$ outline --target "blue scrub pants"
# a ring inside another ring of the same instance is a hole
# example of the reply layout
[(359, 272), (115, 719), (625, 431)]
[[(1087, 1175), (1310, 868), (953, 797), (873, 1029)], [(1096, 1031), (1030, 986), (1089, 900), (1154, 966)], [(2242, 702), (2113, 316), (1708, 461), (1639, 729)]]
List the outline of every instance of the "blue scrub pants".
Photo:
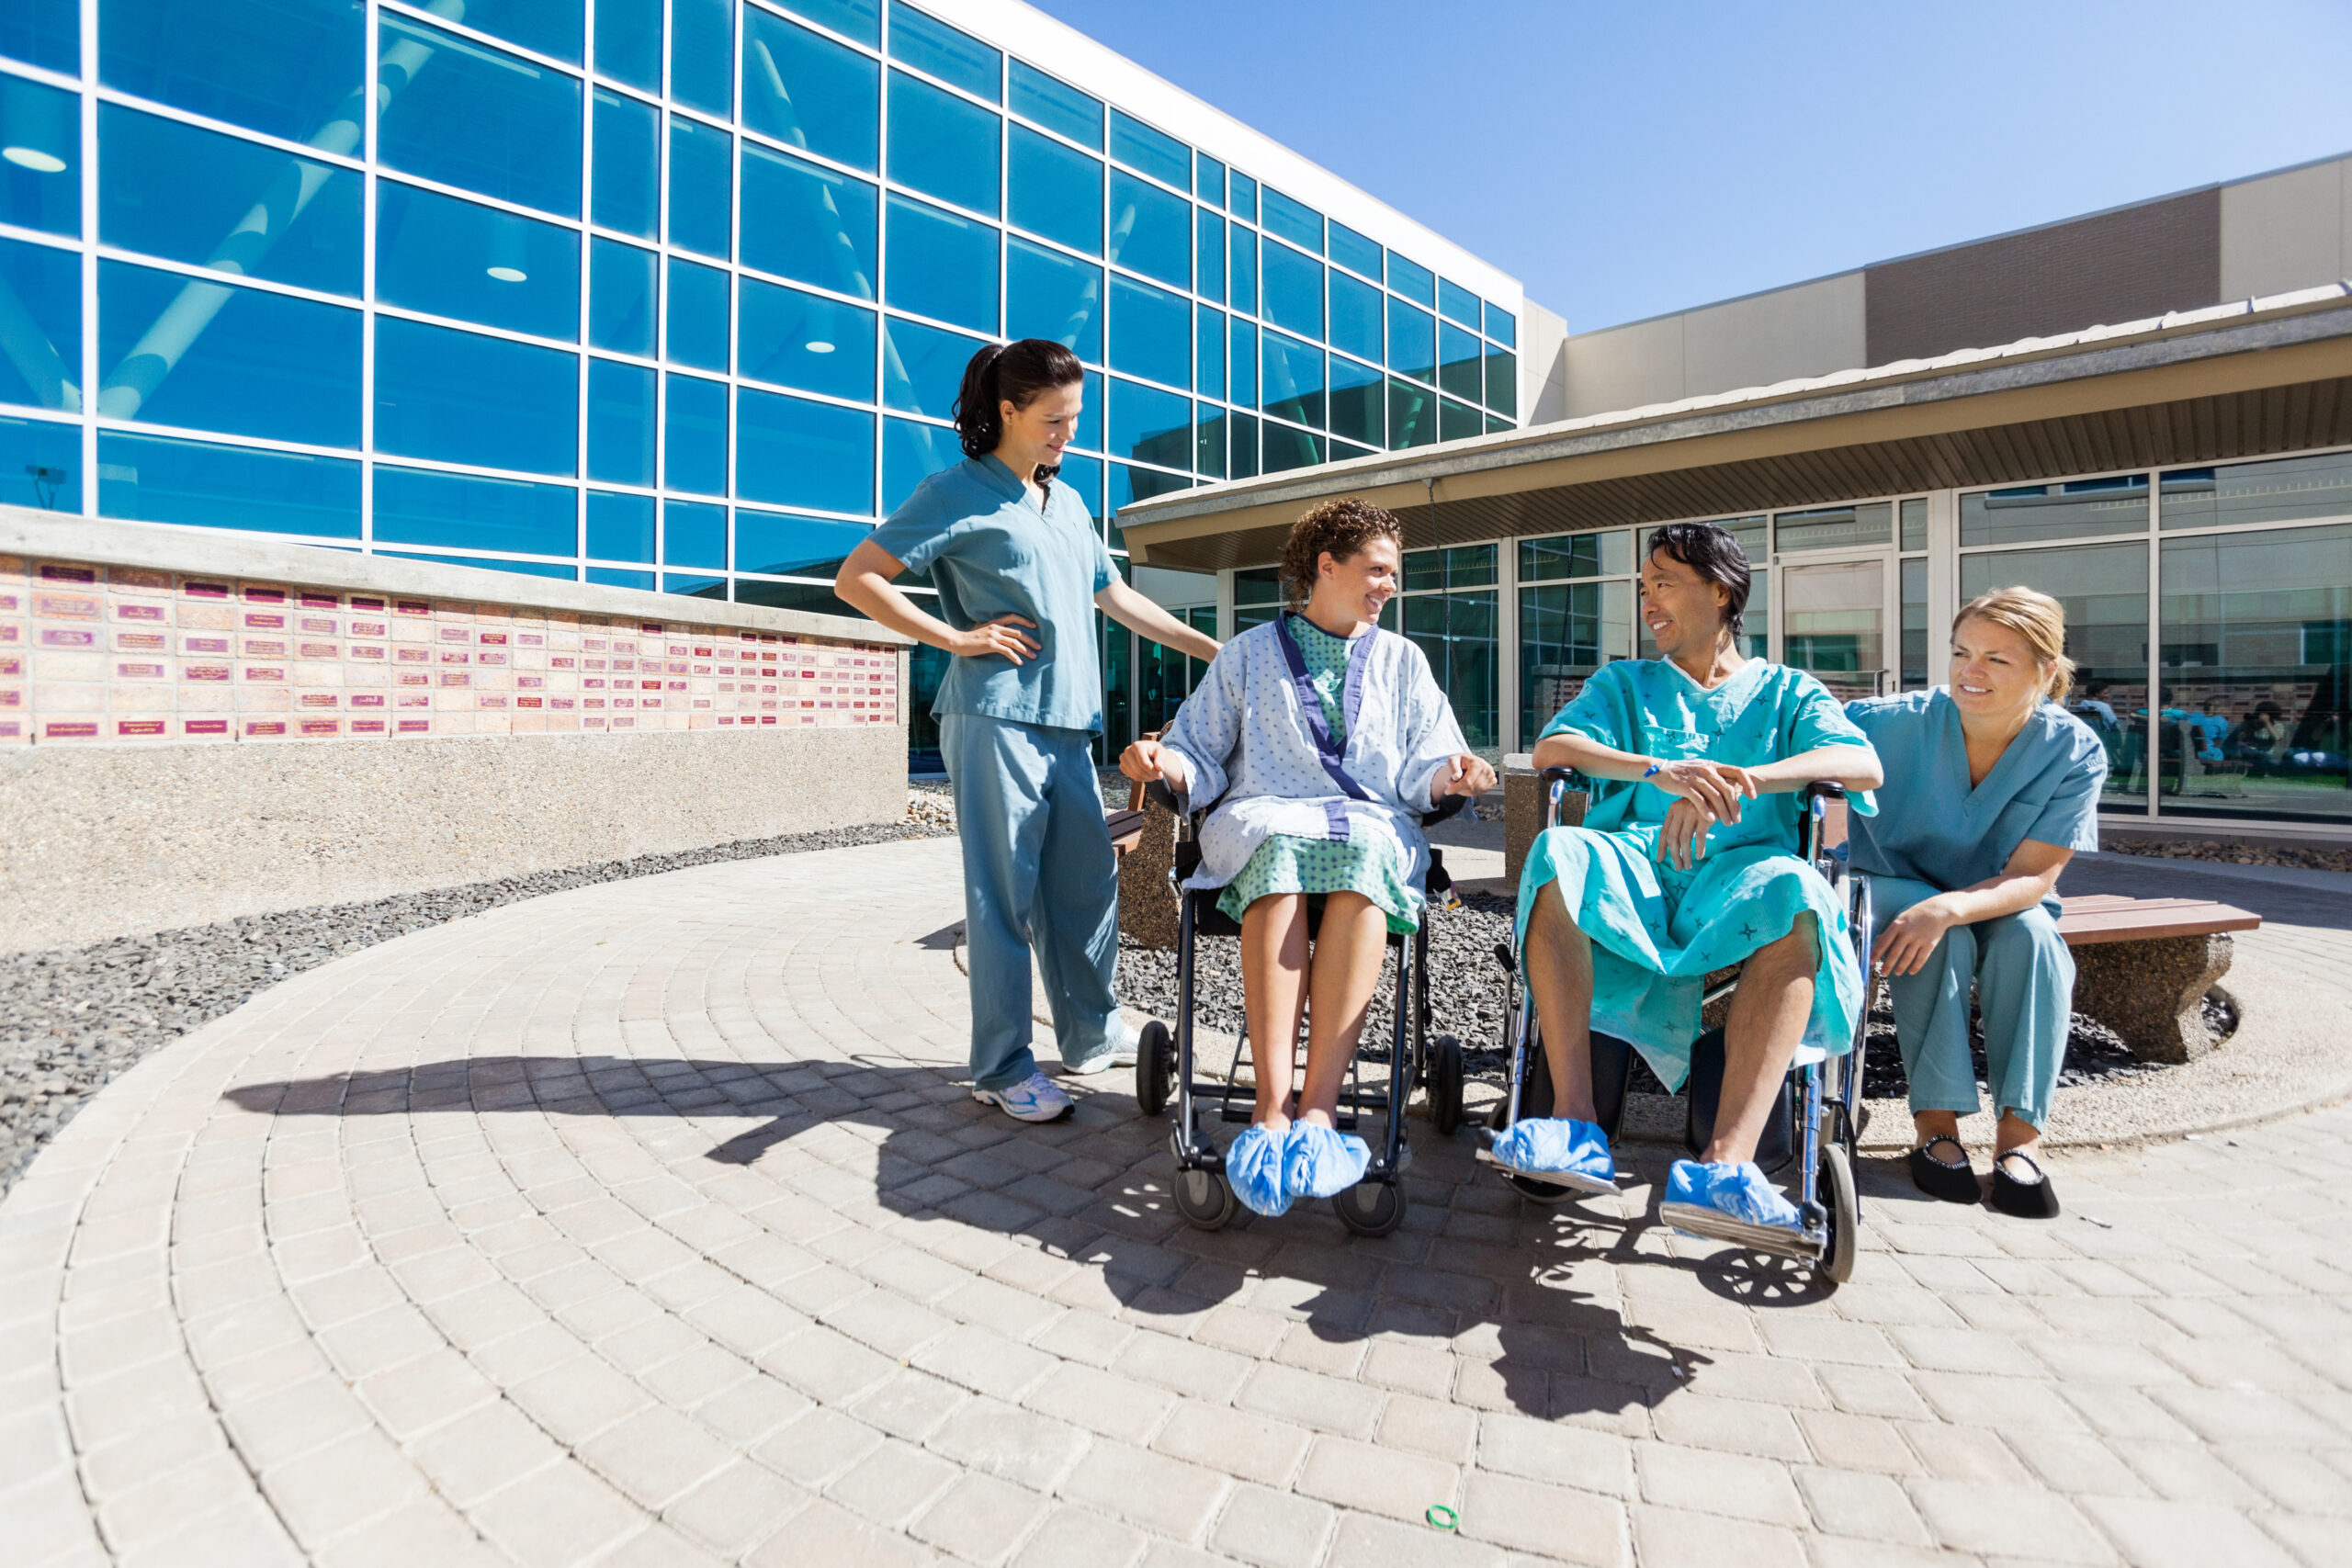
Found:
[(974, 1087), (998, 1090), (1022, 1082), (1037, 1069), (1032, 1052), (1031, 942), (1045, 981), (1061, 1061), (1074, 1066), (1107, 1050), (1119, 1010), (1112, 990), (1117, 950), (1115, 861), (1087, 732), (954, 713), (939, 715), (942, 749), (950, 777), (963, 852), (972, 1029), (970, 1064)]
[[(1909, 1083), (1910, 1109), (1971, 1114), (1981, 1109), (1970, 1050), (1971, 987), (1973, 982), (1984, 1038), (1988, 1078), (1999, 1109), (2012, 1111), (2038, 1129), (2045, 1125), (2060, 1072), (2069, 1028), (2075, 965), (2052, 916), (2039, 905), (2015, 914), (1950, 929), (1921, 973), (1889, 978), (1899, 1045)], [(1908, 878), (1872, 875), (1874, 915), (1882, 931), (1895, 915), (1942, 890)]]

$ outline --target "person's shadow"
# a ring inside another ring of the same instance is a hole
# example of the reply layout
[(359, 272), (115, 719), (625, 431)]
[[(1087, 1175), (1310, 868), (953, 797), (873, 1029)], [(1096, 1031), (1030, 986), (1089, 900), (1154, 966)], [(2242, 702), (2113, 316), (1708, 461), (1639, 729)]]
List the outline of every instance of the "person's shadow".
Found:
[[(1690, 1383), (1712, 1358), (1630, 1319), (1615, 1302), (1607, 1262), (1711, 1271), (1642, 1244), (1647, 1223), (1604, 1216), (1579, 1203), (1551, 1209), (1522, 1201), (1489, 1173), (1473, 1178), (1468, 1138), (1440, 1139), (1423, 1124), (1412, 1128), (1421, 1167), (1404, 1177), (1412, 1203), (1400, 1231), (1377, 1240), (1348, 1234), (1328, 1204), (1303, 1201), (1278, 1221), (1243, 1216), (1227, 1230), (1204, 1234), (1184, 1224), (1170, 1198), (1166, 1121), (1140, 1118), (1131, 1097), (1098, 1091), (1061, 1123), (1020, 1127), (972, 1100), (964, 1083), (927, 1067), (814, 1059), (780, 1062), (487, 1055), (232, 1088), (225, 1097), (247, 1111), (282, 1116), (400, 1115), (435, 1111), (709, 1121), (707, 1161), (770, 1170), (781, 1186), (840, 1210), (868, 1195), (896, 1216), (1026, 1238), (1050, 1254), (1094, 1269), (1119, 1308), (1142, 1318), (1194, 1319), (1257, 1288), (1251, 1301), (1301, 1324), (1339, 1359), (1365, 1340), (1460, 1347), (1466, 1387), (1424, 1389), (1431, 1397), (1614, 1425)], [(828, 1162), (844, 1135), (873, 1146)], [(1315, 1358), (1295, 1346), (1282, 1359), (1311, 1365)]]

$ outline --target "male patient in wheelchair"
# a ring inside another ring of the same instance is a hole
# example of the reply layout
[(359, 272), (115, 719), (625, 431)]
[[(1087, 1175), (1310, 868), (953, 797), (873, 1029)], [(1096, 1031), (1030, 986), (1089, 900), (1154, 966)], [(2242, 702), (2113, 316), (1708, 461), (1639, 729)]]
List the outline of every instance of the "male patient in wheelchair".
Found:
[[(1163, 779), (1196, 809), (1216, 801), (1199, 834), (1200, 867), (1186, 887), (1221, 890), (1216, 908), (1240, 923), (1246, 1024), (1257, 1050), (1252, 1122), (1225, 1151), (1224, 1170), (1236, 1197), (1256, 1213), (1279, 1216), (1297, 1197), (1334, 1197), (1363, 1179), (1371, 1154), (1363, 1140), (1337, 1127), (1340, 1087), (1380, 976), (1389, 933), (1415, 931), (1423, 915), (1430, 850), (1419, 819), (1450, 795), (1476, 795), (1495, 784), (1492, 766), (1470, 753), (1421, 649), (1375, 624), (1399, 586), (1401, 530), (1391, 513), (1351, 497), (1320, 502), (1294, 525), (1281, 560), (1287, 612), (1229, 640), (1159, 741), (1138, 741), (1121, 757), (1122, 771), (1137, 781)], [(1304, 1084), (1295, 1086), (1295, 1054), (1303, 1006), (1310, 1035)], [(1310, 958), (1310, 899), (1320, 904)]]
[(1740, 652), (1750, 569), (1736, 536), (1709, 524), (1677, 524), (1652, 532), (1640, 580), (1641, 615), (1660, 657), (1606, 663), (1545, 728), (1532, 757), (1537, 767), (1572, 768), (1591, 783), (1584, 828), (1550, 828), (1532, 845), (1521, 881), (1518, 920), (1521, 961), (1554, 1090), (1550, 1116), (1515, 1121), (1489, 1151), (1505, 1169), (1582, 1191), (1616, 1192), (1613, 1160), (1595, 1107), (1590, 1035), (1595, 1030), (1631, 1042), (1670, 1089), (1689, 1076), (1707, 975), (1741, 965), (1728, 1015), (1718, 1111), (1702, 1157), (1673, 1165), (1660, 1217), (1686, 1233), (1753, 1245), (1802, 1228), (1799, 1213), (1756, 1165), (1756, 1150), (1779, 1089), (1801, 1045), (1835, 1056), (1851, 1049), (1863, 982), (1842, 900), (1798, 854), (1798, 791), (1818, 781), (1844, 785), (1853, 809), (1870, 814), (1882, 767), (1867, 740), (1814, 677)]

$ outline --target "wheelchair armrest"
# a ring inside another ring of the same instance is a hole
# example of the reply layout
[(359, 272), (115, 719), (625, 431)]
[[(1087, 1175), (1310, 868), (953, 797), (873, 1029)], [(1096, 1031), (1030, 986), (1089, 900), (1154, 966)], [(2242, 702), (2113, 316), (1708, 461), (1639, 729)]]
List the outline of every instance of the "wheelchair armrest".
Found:
[(1833, 781), (1815, 781), (1806, 784), (1802, 792), (1802, 798), (1808, 803), (1815, 799), (1841, 801), (1847, 797), (1846, 788), (1840, 784)]
[(1146, 800), (1161, 807), (1181, 818), (1189, 815), (1185, 802), (1164, 779), (1153, 779), (1144, 784)]
[(1459, 795), (1453, 795), (1445, 797), (1440, 805), (1433, 809), (1421, 815), (1419, 818), (1420, 825), (1425, 830), (1461, 814), (1469, 804), (1472, 797)]

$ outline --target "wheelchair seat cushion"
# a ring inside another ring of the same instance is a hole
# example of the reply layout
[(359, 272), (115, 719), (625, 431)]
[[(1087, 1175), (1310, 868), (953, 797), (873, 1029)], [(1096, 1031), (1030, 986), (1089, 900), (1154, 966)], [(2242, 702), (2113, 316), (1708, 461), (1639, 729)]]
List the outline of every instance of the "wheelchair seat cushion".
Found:
[(1330, 1198), (1359, 1184), (1370, 1162), (1370, 1149), (1362, 1138), (1314, 1123), (1299, 1122), (1291, 1125), (1283, 1158), (1283, 1188), (1290, 1197)]

